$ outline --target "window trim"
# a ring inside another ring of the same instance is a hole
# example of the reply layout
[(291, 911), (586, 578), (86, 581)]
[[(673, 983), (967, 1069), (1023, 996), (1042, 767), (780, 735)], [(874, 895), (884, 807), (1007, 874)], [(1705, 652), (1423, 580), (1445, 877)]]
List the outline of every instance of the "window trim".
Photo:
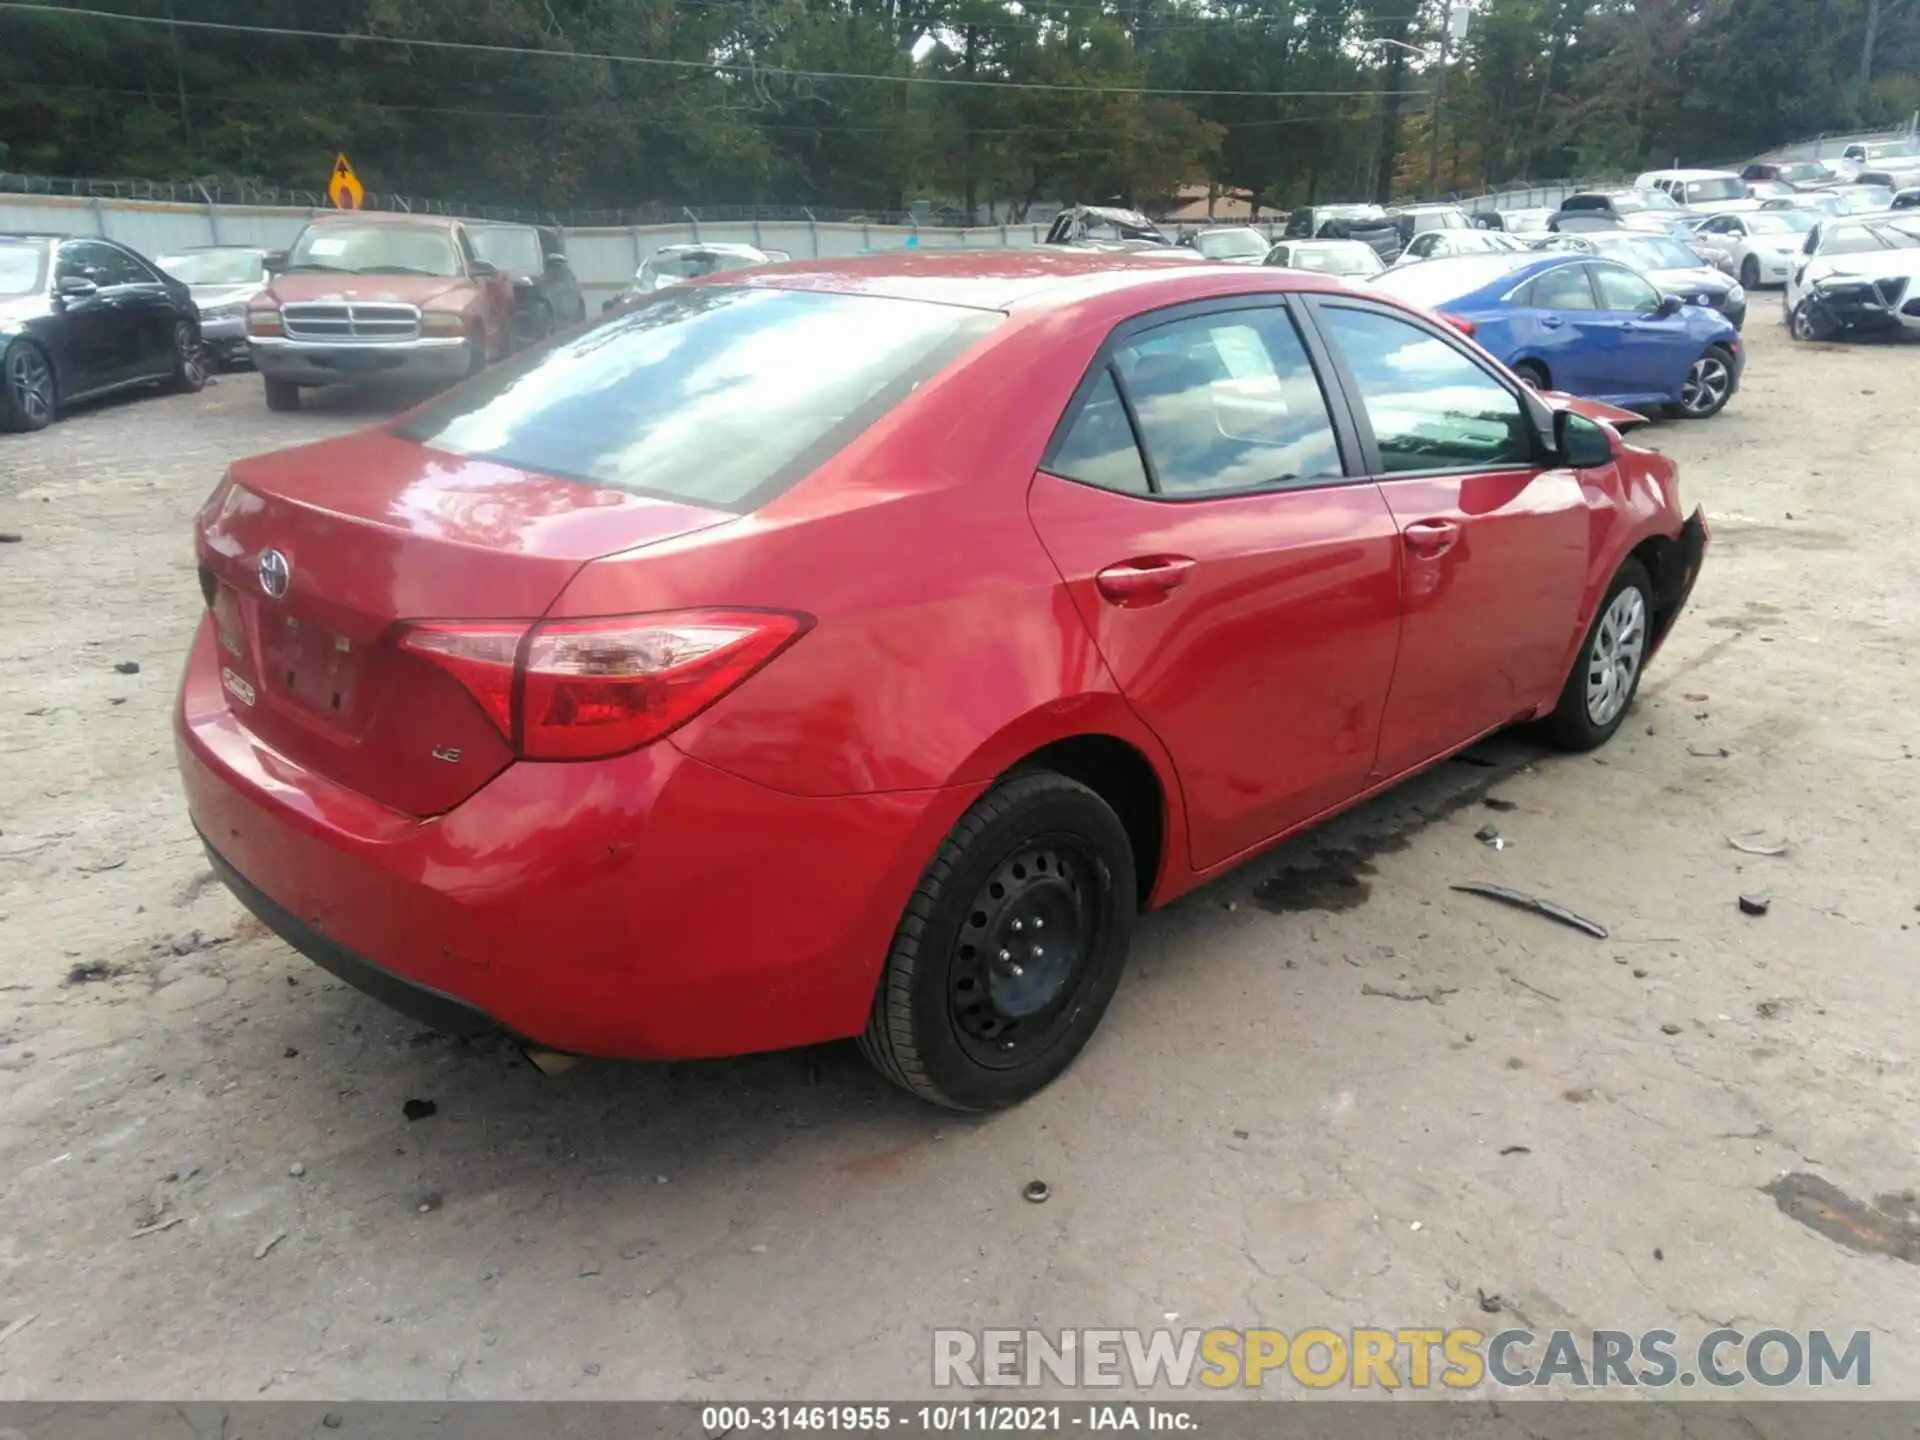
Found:
[[(1383, 485), (1399, 481), (1487, 474), (1536, 474), (1553, 467), (1554, 459), (1549, 442), (1551, 423), (1514, 378), (1500, 370), (1489, 369), (1485, 359), (1467, 344), (1464, 337), (1447, 327), (1431, 323), (1418, 314), (1360, 296), (1314, 294), (1306, 307), (1308, 318), (1339, 379), (1363, 448), (1369, 481)], [(1358, 381), (1345, 358), (1320, 325), (1323, 310), (1346, 309), (1376, 314), (1406, 324), (1451, 348), (1511, 396), (1526, 419), (1533, 455), (1529, 462), (1494, 465), (1455, 466), (1418, 470), (1386, 470), (1381, 462), (1378, 444)]]
[[(1364, 450), (1343, 390), (1328, 383), (1334, 361), (1299, 302), (1310, 292), (1269, 292), (1178, 303), (1143, 312), (1117, 324), (1101, 343), (1056, 422), (1035, 469), (1054, 479), (1138, 501), (1176, 506), (1261, 495), (1285, 495), (1371, 482), (1364, 470)], [(1134, 403), (1115, 361), (1116, 351), (1139, 337), (1177, 323), (1247, 310), (1272, 311), (1291, 323), (1305, 353), (1334, 434), (1342, 475), (1284, 484), (1271, 483), (1177, 495), (1161, 492), (1157, 471), (1143, 437)], [(1052, 466), (1101, 376), (1109, 374), (1123, 405), (1151, 490), (1145, 495), (1116, 490), (1062, 474)]]

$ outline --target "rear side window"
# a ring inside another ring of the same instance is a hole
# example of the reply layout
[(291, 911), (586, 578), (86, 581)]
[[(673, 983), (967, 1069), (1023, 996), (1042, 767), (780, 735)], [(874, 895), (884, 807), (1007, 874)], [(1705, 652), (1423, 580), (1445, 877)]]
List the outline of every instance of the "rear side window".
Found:
[(1466, 355), (1415, 324), (1375, 311), (1322, 305), (1321, 322), (1353, 373), (1376, 443), (1383, 473), (1404, 473), (1505, 468), (1533, 465), (1533, 445), (1527, 413), (1514, 393)]
[(1177, 496), (1323, 481), (1343, 477), (1336, 439), (1320, 387), (1291, 320), (1280, 310), (1227, 312), (1160, 326), (1117, 352), (1114, 361), (1137, 419), (1156, 490)]
[(552, 347), (529, 351), (420, 408), (395, 426), (395, 433), (437, 449), (640, 494), (735, 510), (754, 509), (822, 463), (993, 327), (1002, 317), (996, 312), (878, 297), (704, 285), (671, 289)]
[(1048, 468), (1063, 477), (1122, 493), (1147, 494), (1151, 489), (1131, 423), (1119, 395), (1110, 368), (1101, 373)]
[(1537, 308), (1553, 310), (1592, 310), (1596, 308), (1595, 298), (1587, 276), (1587, 266), (1574, 264), (1559, 267), (1542, 274), (1533, 282), (1530, 304)]

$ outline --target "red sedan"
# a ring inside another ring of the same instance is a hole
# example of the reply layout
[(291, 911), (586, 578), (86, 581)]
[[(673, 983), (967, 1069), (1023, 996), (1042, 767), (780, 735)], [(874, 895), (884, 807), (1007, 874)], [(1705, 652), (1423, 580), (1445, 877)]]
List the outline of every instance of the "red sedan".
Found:
[(1622, 441), (1607, 408), (1534, 393), (1444, 322), (1314, 274), (1056, 252), (891, 256), (780, 267), (674, 288), (365, 432), (236, 464), (197, 517), (206, 606), (177, 705), (178, 754), (192, 816), (220, 876), (263, 921), (320, 964), (395, 1005), (455, 1031), (487, 1023), (554, 1050), (622, 1057), (708, 1057), (853, 1037), (887, 1076), (929, 1100), (968, 1109), (1015, 1102), (1060, 1074), (1089, 1039), (1118, 983), (1136, 915), (1498, 728), (1534, 719), (1570, 748), (1606, 741), (1693, 585), (1707, 538), (1700, 514), (1683, 521), (1673, 463)]

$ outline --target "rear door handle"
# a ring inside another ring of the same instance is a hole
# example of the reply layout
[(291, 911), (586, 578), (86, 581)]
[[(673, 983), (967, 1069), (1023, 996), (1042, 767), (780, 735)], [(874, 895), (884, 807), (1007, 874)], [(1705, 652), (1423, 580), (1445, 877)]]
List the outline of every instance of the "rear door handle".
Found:
[(1184, 583), (1195, 562), (1189, 557), (1174, 555), (1159, 555), (1131, 559), (1102, 569), (1095, 577), (1096, 586), (1106, 600), (1123, 608), (1153, 604), (1165, 599), (1170, 592)]
[(1432, 557), (1442, 554), (1453, 547), (1461, 537), (1462, 531), (1458, 523), (1448, 520), (1433, 519), (1410, 523), (1403, 532), (1403, 540), (1409, 549), (1421, 556)]

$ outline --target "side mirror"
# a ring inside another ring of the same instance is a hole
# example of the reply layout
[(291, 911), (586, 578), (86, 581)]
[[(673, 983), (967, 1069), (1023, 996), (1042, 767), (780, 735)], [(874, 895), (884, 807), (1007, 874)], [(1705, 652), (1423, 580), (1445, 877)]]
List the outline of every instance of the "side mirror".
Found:
[(267, 253), (263, 259), (263, 267), (267, 274), (277, 274), (285, 268), (288, 262), (288, 252), (284, 250), (275, 250)]
[(475, 259), (470, 266), (470, 274), (475, 278), (489, 278), (500, 273), (497, 266), (487, 260)]
[(83, 298), (96, 294), (99, 287), (93, 279), (80, 275), (61, 276), (57, 283), (57, 291), (61, 296), (71, 299)]
[(1612, 438), (1602, 426), (1584, 416), (1568, 410), (1560, 410), (1555, 415), (1555, 442), (1561, 463), (1572, 469), (1587, 469), (1603, 467), (1614, 462), (1615, 454)]
[(1681, 297), (1673, 294), (1662, 294), (1653, 313), (1660, 318), (1669, 318), (1680, 313), (1685, 303)]

